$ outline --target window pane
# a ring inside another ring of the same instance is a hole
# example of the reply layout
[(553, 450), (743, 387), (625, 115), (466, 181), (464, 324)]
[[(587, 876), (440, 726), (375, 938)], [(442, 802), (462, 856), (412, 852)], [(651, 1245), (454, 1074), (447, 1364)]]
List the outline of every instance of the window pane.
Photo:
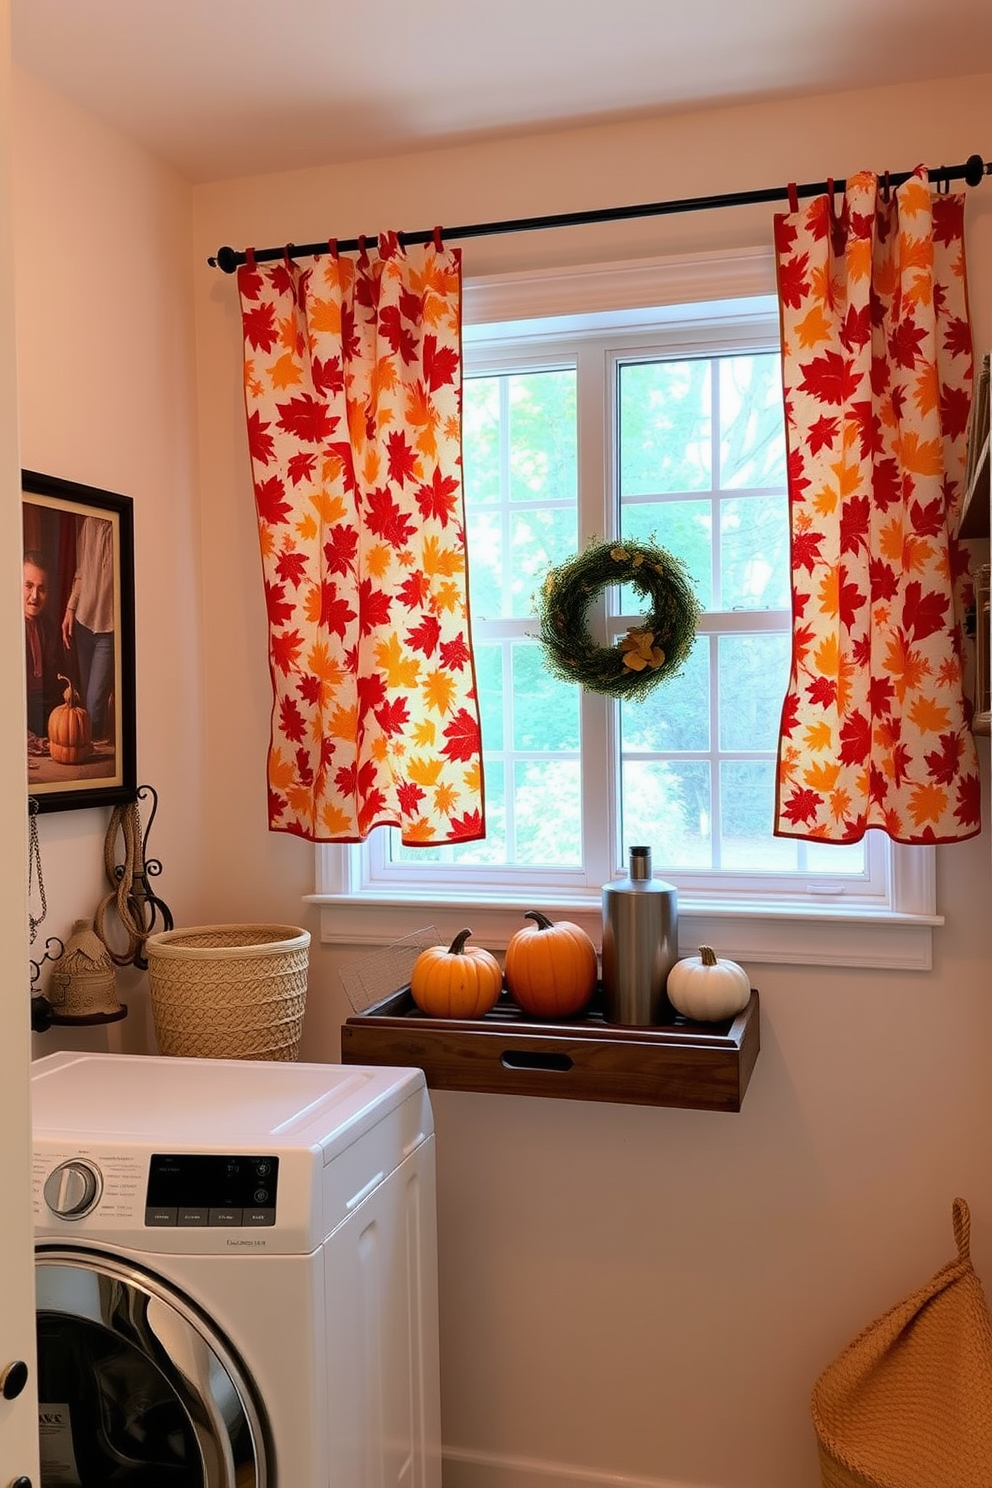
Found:
[(474, 377), (463, 380), (463, 474), (466, 502), (468, 508), (477, 503), (499, 501), (501, 492), (500, 379), (495, 377)]
[(548, 567), (564, 561), (577, 547), (578, 528), (575, 402), (575, 368), (466, 378), (464, 386), (463, 458), (470, 589), (473, 620), (526, 617), (534, 613), (536, 588)]
[(480, 707), (482, 734), (484, 749), (495, 751), (501, 750), (503, 746), (504, 718), (503, 649), (499, 643), (477, 644), (473, 647), (475, 659), (476, 681)]
[(707, 751), (710, 744), (709, 701), (710, 697), (708, 647), (705, 639), (699, 637), (691, 651), (681, 674), (655, 687), (642, 700), (620, 703), (620, 727), (624, 755), (638, 752)]
[(783, 633), (723, 635), (718, 644), (718, 674), (720, 725), (720, 749), (752, 752), (776, 750), (778, 728), (788, 675), (791, 650), (789, 637)]
[(504, 768), (501, 762), (494, 762), (485, 769), (485, 791), (486, 837), (480, 841), (455, 845), (451, 850), (453, 861), (464, 866), (476, 864), (504, 865), (508, 862), (506, 830), (506, 796)]
[(541, 760), (516, 763), (514, 771), (514, 806), (516, 841), (515, 861), (535, 866), (578, 867), (582, 860), (581, 805), (581, 774), (578, 760)]
[(773, 760), (763, 761), (725, 761), (720, 765), (721, 805), (720, 865), (725, 870), (751, 873), (795, 871), (797, 864), (797, 845), (792, 840), (772, 837), (775, 768)]
[(575, 372), (570, 370), (513, 375), (508, 377), (510, 497), (515, 501), (566, 499), (574, 502), (576, 493)]
[(509, 519), (513, 570), (503, 612), (505, 617), (521, 619), (534, 614), (537, 607), (538, 590), (549, 568), (564, 562), (574, 554), (577, 546), (577, 519), (575, 506), (565, 508), (534, 509), (512, 513)]
[(620, 366), (619, 407), (619, 463), (621, 500), (626, 496), (709, 490), (711, 486), (711, 362), (703, 359), (630, 363)]
[[(706, 610), (712, 607), (712, 502), (695, 501), (646, 502), (626, 502), (621, 505), (621, 536), (629, 541), (658, 544), (684, 563), (697, 599)], [(644, 605), (633, 590), (625, 590), (621, 603), (625, 614)]]
[(625, 760), (622, 769), (623, 804), (621, 830), (624, 858), (629, 844), (642, 843), (652, 846), (655, 873), (663, 876), (665, 871), (704, 869), (711, 867), (711, 806), (709, 765), (702, 761), (649, 761)]
[(866, 868), (866, 842), (850, 844), (807, 843), (804, 848), (805, 869), (810, 875), (833, 876), (854, 874), (863, 875)]
[(720, 485), (726, 488), (762, 488), (785, 485), (786, 465), (780, 360), (777, 355), (763, 354), (721, 357), (719, 361), (720, 449)]
[(471, 613), (475, 620), (498, 618), (502, 612), (503, 539), (501, 519), (498, 511), (474, 509), (466, 505), (466, 535), (469, 557), (468, 572)]
[(748, 608), (788, 609), (791, 603), (789, 579), (789, 542), (787, 497), (784, 493), (743, 498), (727, 498), (720, 501), (720, 546), (722, 608), (726, 610)]
[(513, 643), (511, 650), (513, 698), (513, 750), (578, 752), (579, 747), (579, 691), (577, 687), (554, 678), (547, 668), (540, 648), (535, 642)]

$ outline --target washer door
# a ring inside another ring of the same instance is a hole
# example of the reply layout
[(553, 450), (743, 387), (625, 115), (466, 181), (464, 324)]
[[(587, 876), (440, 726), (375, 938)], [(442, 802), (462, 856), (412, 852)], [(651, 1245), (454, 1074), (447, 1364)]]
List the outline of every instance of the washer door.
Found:
[(224, 1340), (182, 1295), (151, 1274), (100, 1252), (38, 1247), (36, 1257), (39, 1406), (42, 1488), (263, 1488), (269, 1483), (262, 1417), (242, 1367)]

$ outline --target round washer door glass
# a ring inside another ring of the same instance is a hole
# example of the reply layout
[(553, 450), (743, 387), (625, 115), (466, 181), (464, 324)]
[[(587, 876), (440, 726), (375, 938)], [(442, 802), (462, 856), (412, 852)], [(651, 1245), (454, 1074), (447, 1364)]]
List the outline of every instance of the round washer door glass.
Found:
[(173, 1288), (149, 1273), (100, 1253), (41, 1247), (36, 1252), (39, 1414), (42, 1488), (264, 1488), (269, 1483), (262, 1416), (242, 1365), (207, 1320)]

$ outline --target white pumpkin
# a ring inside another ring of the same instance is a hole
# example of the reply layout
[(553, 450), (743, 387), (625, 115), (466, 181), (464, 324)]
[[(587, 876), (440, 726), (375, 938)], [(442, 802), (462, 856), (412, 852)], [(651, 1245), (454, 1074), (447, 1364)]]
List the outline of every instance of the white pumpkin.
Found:
[(718, 958), (710, 947), (702, 946), (697, 956), (684, 958), (676, 963), (670, 971), (667, 983), (667, 997), (678, 1012), (695, 1021), (717, 1021), (736, 1015), (747, 1006), (751, 992), (749, 974), (735, 961)]

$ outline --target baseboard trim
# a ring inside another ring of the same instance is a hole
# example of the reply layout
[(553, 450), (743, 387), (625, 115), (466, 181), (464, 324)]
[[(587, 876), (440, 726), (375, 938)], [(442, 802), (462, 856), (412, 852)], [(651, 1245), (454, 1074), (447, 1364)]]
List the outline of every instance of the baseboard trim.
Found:
[(571, 1464), (486, 1453), (469, 1449), (445, 1447), (442, 1453), (442, 1488), (702, 1488), (698, 1483), (692, 1485), (674, 1480), (598, 1471)]

